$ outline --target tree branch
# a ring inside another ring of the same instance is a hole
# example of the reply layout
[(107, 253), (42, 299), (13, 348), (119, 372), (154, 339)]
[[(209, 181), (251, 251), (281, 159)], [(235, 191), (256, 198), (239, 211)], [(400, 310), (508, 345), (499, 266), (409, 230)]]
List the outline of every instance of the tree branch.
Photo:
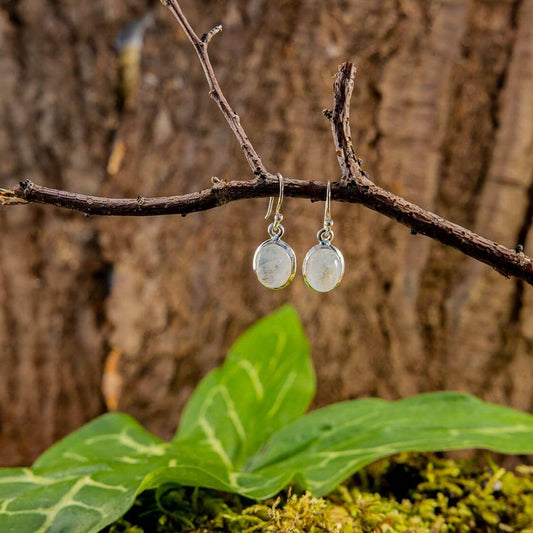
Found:
[[(410, 228), (412, 233), (428, 236), (456, 249), (492, 267), (507, 277), (514, 276), (533, 285), (533, 261), (521, 251), (512, 250), (448, 221), (369, 182), (362, 186), (347, 185), (336, 181), (332, 186), (332, 200), (363, 205), (401, 223)], [(89, 215), (132, 216), (148, 216), (178, 214), (184, 216), (190, 213), (212, 209), (236, 200), (273, 196), (279, 191), (277, 181), (258, 178), (252, 180), (227, 182), (219, 179), (210, 189), (179, 196), (129, 199), (112, 199), (67, 192), (36, 185), (29, 180), (21, 182), (11, 193), (23, 201), (47, 204), (82, 212)], [(322, 201), (326, 194), (326, 183), (308, 180), (285, 179), (283, 193), (287, 196)]]
[(334, 86), (334, 111), (325, 110), (324, 114), (331, 122), (333, 136), (337, 157), (343, 174), (342, 182), (345, 187), (358, 190), (360, 203), (411, 228), (412, 233), (425, 235), (457, 249), (474, 258), (489, 265), (506, 277), (514, 276), (533, 285), (533, 261), (523, 253), (522, 245), (512, 250), (479, 235), (467, 229), (446, 220), (375, 185), (362, 167), (362, 161), (357, 157), (353, 146), (349, 121), (351, 99), (356, 71), (356, 67), (349, 61), (340, 66)]
[[(361, 204), (401, 223), (410, 228), (412, 233), (426, 235), (458, 250), (490, 266), (507, 277), (514, 276), (533, 285), (533, 261), (519, 249), (512, 250), (446, 220), (375, 185), (369, 178), (355, 152), (352, 144), (349, 120), (350, 100), (354, 84), (355, 68), (351, 62), (341, 66), (334, 85), (334, 109), (324, 113), (331, 123), (336, 153), (342, 172), (342, 180), (332, 184), (332, 200)], [(92, 215), (141, 216), (180, 214), (184, 216), (189, 213), (211, 209), (236, 200), (272, 196), (278, 192), (278, 179), (266, 170), (250, 142), (236, 114), (231, 108), (220, 89), (207, 54), (207, 45), (221, 29), (218, 25), (200, 39), (189, 24), (176, 0), (161, 0), (177, 18), (196, 50), (208, 81), (211, 95), (221, 110), (240, 143), (246, 158), (257, 178), (251, 180), (227, 182), (214, 177), (212, 188), (185, 195), (154, 198), (114, 199), (78, 194), (35, 185), (29, 180), (22, 182), (13, 190), (0, 189), (0, 204), (9, 205), (34, 202), (58, 206)], [(287, 196), (310, 199), (316, 201), (324, 200), (326, 193), (326, 183), (306, 180), (286, 179), (284, 192)]]
[(210, 90), (210, 95), (218, 106), (238, 140), (245, 157), (252, 170), (256, 176), (269, 177), (275, 177), (268, 173), (259, 156), (253, 147), (244, 129), (241, 125), (239, 116), (231, 107), (224, 95), (216, 78), (208, 53), (208, 46), (214, 36), (222, 31), (222, 26), (218, 25), (213, 28), (200, 39), (193, 29), (183, 12), (177, 0), (161, 0), (162, 4), (169, 8), (180, 24), (196, 51), (205, 74)]
[[(19, 183), (10, 194), (24, 203), (35, 202), (64, 208), (84, 213), (88, 215), (127, 216), (186, 215), (190, 213), (212, 209), (237, 200), (273, 196), (279, 192), (278, 180), (267, 180), (259, 177), (251, 180), (229, 182), (212, 177), (213, 185), (210, 189), (179, 196), (147, 198), (140, 196), (135, 199), (116, 199), (85, 195), (44, 187), (27, 180)], [(306, 180), (284, 179), (284, 194), (291, 197), (306, 198), (316, 201), (324, 200), (326, 192), (326, 183)], [(338, 200), (352, 202), (351, 197), (340, 194)], [(340, 184), (334, 184), (333, 190), (340, 190)], [(354, 191), (344, 191), (353, 196)]]

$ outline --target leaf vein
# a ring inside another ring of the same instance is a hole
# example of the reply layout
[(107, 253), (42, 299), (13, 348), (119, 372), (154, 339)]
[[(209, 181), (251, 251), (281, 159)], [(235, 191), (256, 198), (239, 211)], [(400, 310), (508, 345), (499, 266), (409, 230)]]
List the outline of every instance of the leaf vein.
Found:
[(277, 395), (275, 400), (272, 406), (267, 413), (267, 418), (272, 418), (275, 414), (280, 408), (283, 402), (285, 397), (288, 393), (297, 376), (295, 372), (291, 372)]

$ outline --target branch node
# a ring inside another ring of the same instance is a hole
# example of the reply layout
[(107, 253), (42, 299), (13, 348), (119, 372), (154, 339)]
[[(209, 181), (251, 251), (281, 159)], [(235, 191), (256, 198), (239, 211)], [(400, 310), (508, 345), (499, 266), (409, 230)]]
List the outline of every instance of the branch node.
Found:
[(223, 179), (221, 179), (215, 176), (214, 175), (211, 179), (212, 186), (212, 190), (219, 190), (227, 186), (227, 181)]
[(33, 187), (33, 183), (30, 179), (26, 179), (20, 182), (19, 181), (19, 186), (21, 189), (21, 190), (26, 192), (32, 189)]
[(333, 111), (328, 109), (323, 109), (322, 113), (327, 119), (331, 121), (333, 117)]
[(34, 186), (33, 182), (28, 179), (20, 181), (13, 191), (15, 196), (21, 199), (26, 199)]
[(519, 254), (520, 258), (519, 263), (521, 267), (524, 267), (528, 265), (531, 265), (532, 261), (531, 258), (527, 257), (524, 253), (520, 253), (522, 254)]
[(524, 267), (531, 264), (532, 262), (531, 258), (525, 255), (524, 251), (524, 247), (522, 244), (518, 244), (515, 248), (514, 250), (516, 253), (518, 257), (518, 262), (521, 267)]
[(206, 33), (201, 37), (201, 41), (206, 45), (208, 45), (211, 41), (217, 34), (222, 32), (223, 28), (224, 27), (220, 24), (214, 27)]

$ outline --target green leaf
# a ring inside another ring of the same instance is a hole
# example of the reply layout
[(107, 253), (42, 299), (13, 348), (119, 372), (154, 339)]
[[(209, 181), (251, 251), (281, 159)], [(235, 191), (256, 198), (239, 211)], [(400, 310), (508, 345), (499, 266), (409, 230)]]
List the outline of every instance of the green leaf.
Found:
[(309, 354), (309, 347), (302, 326), (296, 313), (292, 307), (286, 306), (258, 322), (236, 341), (222, 367), (210, 373), (199, 385), (186, 407), (175, 440), (186, 439), (207, 442), (229, 468), (239, 469), (245, 460), (255, 453), (274, 431), (295, 420), (305, 412), (315, 393), (315, 378)]
[(166, 478), (185, 485), (204, 486), (220, 490), (232, 491), (229, 472), (210, 449), (199, 445), (184, 446), (165, 443), (145, 430), (133, 419), (125, 415), (113, 414), (100, 417), (58, 443), (39, 458), (32, 468), (0, 469), (0, 532), (68, 532), (73, 531), (96, 532), (123, 515), (131, 506), (137, 494), (143, 490), (156, 487)]
[(64, 466), (69, 464), (74, 465), (83, 465), (88, 462), (101, 460), (111, 457), (122, 457), (125, 461), (131, 455), (163, 455), (168, 447), (167, 443), (148, 432), (136, 421), (127, 415), (121, 414), (108, 414), (98, 418), (61, 440), (41, 455), (34, 464), (34, 468), (45, 468), (57, 465)]
[(470, 395), (450, 392), (424, 394), (394, 402), (387, 402), (376, 399), (367, 399), (344, 402), (318, 410), (283, 428), (274, 434), (267, 445), (246, 465), (249, 472), (268, 479), (291, 471), (293, 480), (317, 496), (326, 494), (342, 481), (370, 462), (404, 451), (433, 451), (472, 448), (483, 448), (503, 453), (522, 454), (533, 453), (533, 416), (505, 407), (486, 403)]

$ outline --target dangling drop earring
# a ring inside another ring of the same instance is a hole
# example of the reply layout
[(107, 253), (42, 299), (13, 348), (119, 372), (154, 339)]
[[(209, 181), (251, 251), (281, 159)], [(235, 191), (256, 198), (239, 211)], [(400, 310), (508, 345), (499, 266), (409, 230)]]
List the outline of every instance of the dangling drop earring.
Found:
[(343, 255), (338, 249), (331, 244), (334, 234), (331, 228), (333, 224), (331, 216), (331, 184), (328, 179), (324, 219), (324, 225), (317, 235), (319, 243), (309, 250), (305, 256), (302, 269), (305, 282), (310, 288), (318, 292), (329, 292), (338, 286), (342, 279), (345, 267)]
[[(268, 232), (271, 238), (259, 245), (255, 252), (253, 260), (253, 269), (260, 283), (267, 288), (275, 290), (281, 289), (287, 286), (294, 278), (296, 271), (296, 257), (294, 251), (288, 244), (281, 240), (285, 230), (281, 224), (284, 216), (280, 213), (283, 200), (284, 186), (283, 176), (279, 172), (278, 175), (280, 190), (274, 218), (274, 222), (269, 225)], [(272, 196), (269, 201), (269, 206), (265, 219), (268, 219), (272, 211), (274, 199)]]

